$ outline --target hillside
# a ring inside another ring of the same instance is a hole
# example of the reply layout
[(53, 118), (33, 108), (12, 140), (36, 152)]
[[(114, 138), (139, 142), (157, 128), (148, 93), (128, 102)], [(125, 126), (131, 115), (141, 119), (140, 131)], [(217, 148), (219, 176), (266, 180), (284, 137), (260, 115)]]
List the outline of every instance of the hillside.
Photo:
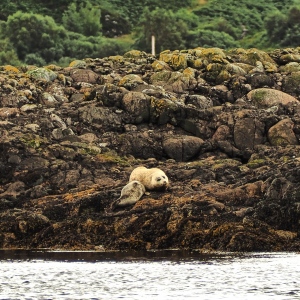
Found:
[(221, 1), (213, 0), (192, 0), (186, 1), (176, 0), (165, 2), (156, 0), (150, 1), (122, 0), (90, 0), (86, 2), (61, 0), (44, 2), (40, 0), (13, 1), (4, 0), (0, 16), (0, 38), (0, 65), (9, 64), (34, 64), (39, 66), (51, 63), (65, 65), (74, 59), (103, 57), (118, 54), (122, 54), (131, 49), (135, 49), (150, 52), (151, 48), (151, 35), (156, 35), (156, 52), (159, 53), (167, 49), (191, 49), (200, 46), (228, 49), (240, 47), (247, 48), (255, 47), (264, 50), (268, 50), (285, 47), (297, 47), (300, 43), (300, 0), (267, 0), (262, 3), (249, 0), (236, 1), (232, 0)]

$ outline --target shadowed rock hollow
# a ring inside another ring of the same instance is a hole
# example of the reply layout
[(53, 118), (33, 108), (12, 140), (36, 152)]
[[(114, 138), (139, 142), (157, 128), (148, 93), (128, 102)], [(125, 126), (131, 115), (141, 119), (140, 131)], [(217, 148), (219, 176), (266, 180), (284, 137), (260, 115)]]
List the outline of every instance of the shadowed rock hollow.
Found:
[[(283, 49), (268, 53), (255, 49), (237, 49), (226, 51), (216, 48), (198, 48), (182, 51), (165, 51), (157, 57), (135, 50), (121, 56), (73, 61), (67, 69), (52, 65), (39, 68), (32, 66), (18, 68), (7, 65), (0, 68), (0, 248), (35, 248), (91, 250), (158, 249), (176, 248), (199, 249), (206, 251), (299, 251), (300, 180), (300, 89), (299, 63), (296, 59), (300, 49)], [(134, 205), (109, 213), (110, 204), (119, 197), (122, 188), (127, 184), (131, 171), (139, 165), (161, 168), (169, 176), (170, 186), (166, 192), (149, 191)]]

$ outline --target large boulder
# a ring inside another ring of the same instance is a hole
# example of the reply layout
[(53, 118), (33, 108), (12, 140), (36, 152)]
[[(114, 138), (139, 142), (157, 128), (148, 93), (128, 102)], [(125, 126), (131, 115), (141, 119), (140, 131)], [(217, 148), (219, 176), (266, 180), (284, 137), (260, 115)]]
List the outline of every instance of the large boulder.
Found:
[(173, 70), (177, 70), (184, 69), (188, 66), (187, 63), (187, 54), (183, 53), (179, 53), (178, 51), (172, 52), (169, 50), (163, 51), (165, 52), (160, 53), (159, 60), (164, 62), (168, 64)]
[(100, 107), (93, 105), (89, 105), (91, 106), (86, 106), (79, 108), (78, 112), (79, 114), (79, 118), (82, 122), (86, 123), (91, 124), (97, 128), (103, 130), (119, 130), (121, 129), (122, 121), (122, 116), (105, 107)]
[(277, 71), (277, 66), (275, 62), (268, 53), (265, 52), (261, 50), (255, 48), (247, 49), (237, 48), (228, 51), (228, 56), (230, 57), (236, 62), (248, 64), (254, 66), (256, 66), (257, 62), (260, 62), (263, 66), (263, 67), (266, 72), (272, 72)]
[(139, 86), (140, 85), (144, 85), (145, 83), (141, 78), (139, 75), (133, 74), (131, 74), (123, 76), (119, 82), (119, 86), (125, 87), (127, 89), (131, 90)]
[(284, 77), (282, 85), (282, 90), (287, 93), (291, 95), (299, 96), (300, 94), (300, 71), (298, 71), (290, 74), (285, 77)]
[(278, 146), (294, 145), (298, 145), (299, 143), (297, 138), (293, 130), (294, 124), (292, 120), (288, 118), (280, 121), (269, 129), (268, 134), (268, 138), (271, 145)]
[(191, 159), (197, 155), (199, 153), (201, 146), (204, 142), (201, 138), (190, 136), (176, 136), (165, 139), (163, 142), (163, 146), (164, 150), (170, 158), (172, 158), (176, 160), (177, 161), (187, 161)]
[(270, 108), (274, 106), (282, 105), (284, 107), (289, 105), (292, 104), (299, 106), (299, 101), (294, 97), (288, 94), (278, 90), (267, 88), (260, 88), (250, 91), (247, 95), (248, 100), (252, 103), (258, 108)]
[(44, 80), (48, 82), (50, 82), (56, 79), (57, 78), (57, 74), (53, 71), (47, 68), (37, 68), (27, 71), (27, 74), (31, 77), (37, 80)]
[(254, 147), (255, 146), (263, 143), (265, 139), (264, 137), (265, 125), (260, 121), (256, 119), (250, 118), (244, 118), (242, 119), (238, 119), (235, 124), (234, 127), (234, 140), (235, 144), (238, 149), (253, 149)]
[(100, 83), (101, 81), (101, 76), (91, 70), (87, 69), (83, 69), (75, 68), (71, 70), (70, 75), (73, 80), (77, 83), (79, 82), (83, 82), (93, 84)]
[(131, 119), (132, 117), (132, 123), (134, 123), (138, 124), (144, 122), (148, 122), (150, 117), (150, 97), (147, 97), (144, 93), (138, 92), (130, 92), (126, 94), (125, 94), (122, 100), (122, 107), (125, 111), (129, 113), (130, 117)]

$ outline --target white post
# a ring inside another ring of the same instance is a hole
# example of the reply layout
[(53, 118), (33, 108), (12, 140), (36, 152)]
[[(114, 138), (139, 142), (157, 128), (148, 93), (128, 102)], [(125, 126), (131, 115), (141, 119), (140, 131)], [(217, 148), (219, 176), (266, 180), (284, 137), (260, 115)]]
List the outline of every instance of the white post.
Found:
[(152, 55), (155, 55), (155, 36), (153, 35), (151, 36), (152, 46)]

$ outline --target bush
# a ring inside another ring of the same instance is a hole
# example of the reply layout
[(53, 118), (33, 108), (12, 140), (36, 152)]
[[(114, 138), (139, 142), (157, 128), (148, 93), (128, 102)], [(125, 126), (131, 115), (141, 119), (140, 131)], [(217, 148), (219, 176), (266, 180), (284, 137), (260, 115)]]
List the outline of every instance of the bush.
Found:
[(64, 42), (64, 56), (79, 59), (90, 57), (90, 58), (103, 57), (113, 55), (122, 54), (126, 52), (130, 49), (131, 43), (116, 39), (107, 38), (99, 36), (97, 37), (87, 37), (77, 33), (73, 33), (69, 32), (68, 37)]
[(13, 65), (19, 65), (20, 63), (17, 54), (13, 48), (10, 44), (8, 40), (0, 36), (0, 65), (4, 65), (8, 64)]
[(74, 1), (68, 8), (63, 15), (62, 20), (64, 26), (67, 30), (76, 32), (82, 34), (86, 36), (97, 36), (101, 34), (101, 28), (102, 26), (100, 22), (101, 12), (99, 7), (95, 7), (88, 1), (80, 4), (78, 8)]
[(36, 54), (32, 53), (26, 55), (24, 60), (25, 64), (30, 65), (40, 66), (44, 66), (46, 65), (46, 61), (40, 56)]
[(95, 51), (100, 40), (100, 38), (96, 38), (90, 39), (81, 34), (69, 32), (66, 39), (63, 41), (64, 51), (64, 56), (70, 57), (74, 57), (78, 59), (86, 57), (92, 57)]
[(62, 57), (57, 61), (57, 65), (62, 66), (60, 67), (65, 67), (69, 66), (70, 63), (76, 59), (77, 58), (66, 57)]
[(8, 64), (16, 66), (21, 64), (14, 50), (10, 50), (8, 51), (0, 51), (0, 65), (4, 65)]
[[(47, 61), (54, 57), (58, 57), (60, 53), (55, 53), (56, 49), (60, 49), (60, 46), (66, 37), (66, 31), (62, 26), (58, 26), (51, 17), (30, 13), (23, 13), (19, 11), (16, 13), (9, 17), (4, 27), (4, 32), (9, 41), (16, 51), (19, 59), (24, 60), (27, 54), (35, 53)], [(47, 55), (40, 50), (49, 48), (53, 49), (54, 53), (52, 53), (50, 58), (46, 56)]]
[(280, 12), (276, 12), (271, 14), (266, 18), (265, 22), (265, 26), (270, 43), (274, 45), (276, 44), (282, 47), (295, 47), (299, 46), (300, 40), (300, 7), (293, 6), (295, 7), (291, 7), (287, 14), (284, 14)]
[(228, 34), (224, 32), (215, 31), (207, 30), (200, 30), (190, 34), (188, 38), (188, 44), (189, 48), (204, 47), (216, 47), (224, 49), (234, 48), (240, 46), (238, 41), (234, 40), (234, 38)]

